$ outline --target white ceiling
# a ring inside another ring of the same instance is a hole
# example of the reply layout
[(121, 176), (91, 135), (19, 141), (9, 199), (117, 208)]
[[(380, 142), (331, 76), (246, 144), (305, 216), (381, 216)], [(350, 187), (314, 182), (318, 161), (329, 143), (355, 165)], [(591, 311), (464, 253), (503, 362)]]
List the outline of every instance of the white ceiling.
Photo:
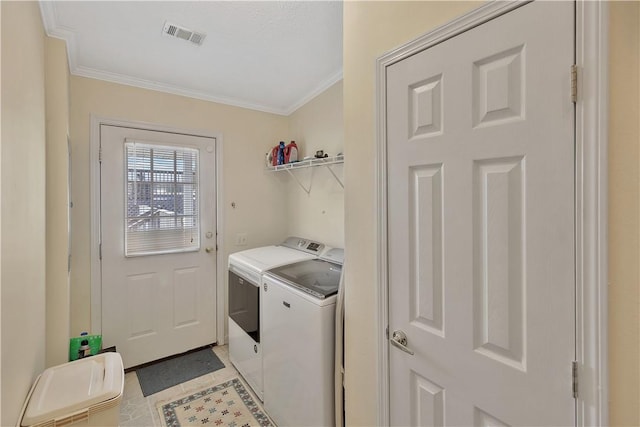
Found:
[[(287, 115), (342, 78), (342, 1), (40, 1), (44, 24), (48, 35), (67, 40), (70, 70), (73, 75), (95, 78), (268, 112)], [(201, 46), (161, 33), (166, 21), (207, 34)]]

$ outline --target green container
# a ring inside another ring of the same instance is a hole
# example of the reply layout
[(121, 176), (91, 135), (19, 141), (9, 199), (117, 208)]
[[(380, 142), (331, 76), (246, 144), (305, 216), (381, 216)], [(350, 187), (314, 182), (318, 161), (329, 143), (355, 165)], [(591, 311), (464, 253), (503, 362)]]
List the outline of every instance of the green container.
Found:
[(102, 347), (102, 335), (82, 335), (78, 337), (73, 337), (70, 339), (69, 352), (69, 361), (73, 361), (82, 358), (98, 354)]

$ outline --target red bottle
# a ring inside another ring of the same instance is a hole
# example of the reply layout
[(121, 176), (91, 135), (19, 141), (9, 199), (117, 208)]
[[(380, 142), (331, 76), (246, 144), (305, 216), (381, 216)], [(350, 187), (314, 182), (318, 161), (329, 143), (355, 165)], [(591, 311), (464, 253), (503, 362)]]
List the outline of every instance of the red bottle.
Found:
[(285, 163), (289, 163), (296, 162), (298, 159), (298, 153), (297, 146), (295, 142), (296, 141), (291, 141), (290, 143), (286, 145), (284, 152)]

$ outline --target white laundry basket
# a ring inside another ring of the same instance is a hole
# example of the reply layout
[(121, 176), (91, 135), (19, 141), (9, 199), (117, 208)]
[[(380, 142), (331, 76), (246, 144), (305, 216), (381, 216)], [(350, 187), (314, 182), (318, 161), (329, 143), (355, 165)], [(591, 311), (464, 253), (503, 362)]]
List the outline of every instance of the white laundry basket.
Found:
[(124, 371), (121, 356), (117, 353), (104, 353), (67, 363), (46, 369), (37, 379), (30, 391), (22, 413), (20, 425), (24, 427), (50, 427), (66, 425), (83, 426), (118, 426), (120, 405), (122, 398), (124, 382)]

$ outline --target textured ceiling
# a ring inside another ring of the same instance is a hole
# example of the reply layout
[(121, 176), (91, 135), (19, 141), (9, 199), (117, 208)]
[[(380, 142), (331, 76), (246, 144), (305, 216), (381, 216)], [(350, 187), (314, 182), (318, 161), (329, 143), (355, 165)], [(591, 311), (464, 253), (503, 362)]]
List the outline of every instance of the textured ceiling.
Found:
[[(342, 78), (342, 3), (332, 1), (40, 1), (46, 32), (51, 36), (66, 39), (68, 48), (71, 74), (158, 90), (253, 109), (287, 115)], [(207, 34), (201, 46), (162, 34), (165, 21)]]

